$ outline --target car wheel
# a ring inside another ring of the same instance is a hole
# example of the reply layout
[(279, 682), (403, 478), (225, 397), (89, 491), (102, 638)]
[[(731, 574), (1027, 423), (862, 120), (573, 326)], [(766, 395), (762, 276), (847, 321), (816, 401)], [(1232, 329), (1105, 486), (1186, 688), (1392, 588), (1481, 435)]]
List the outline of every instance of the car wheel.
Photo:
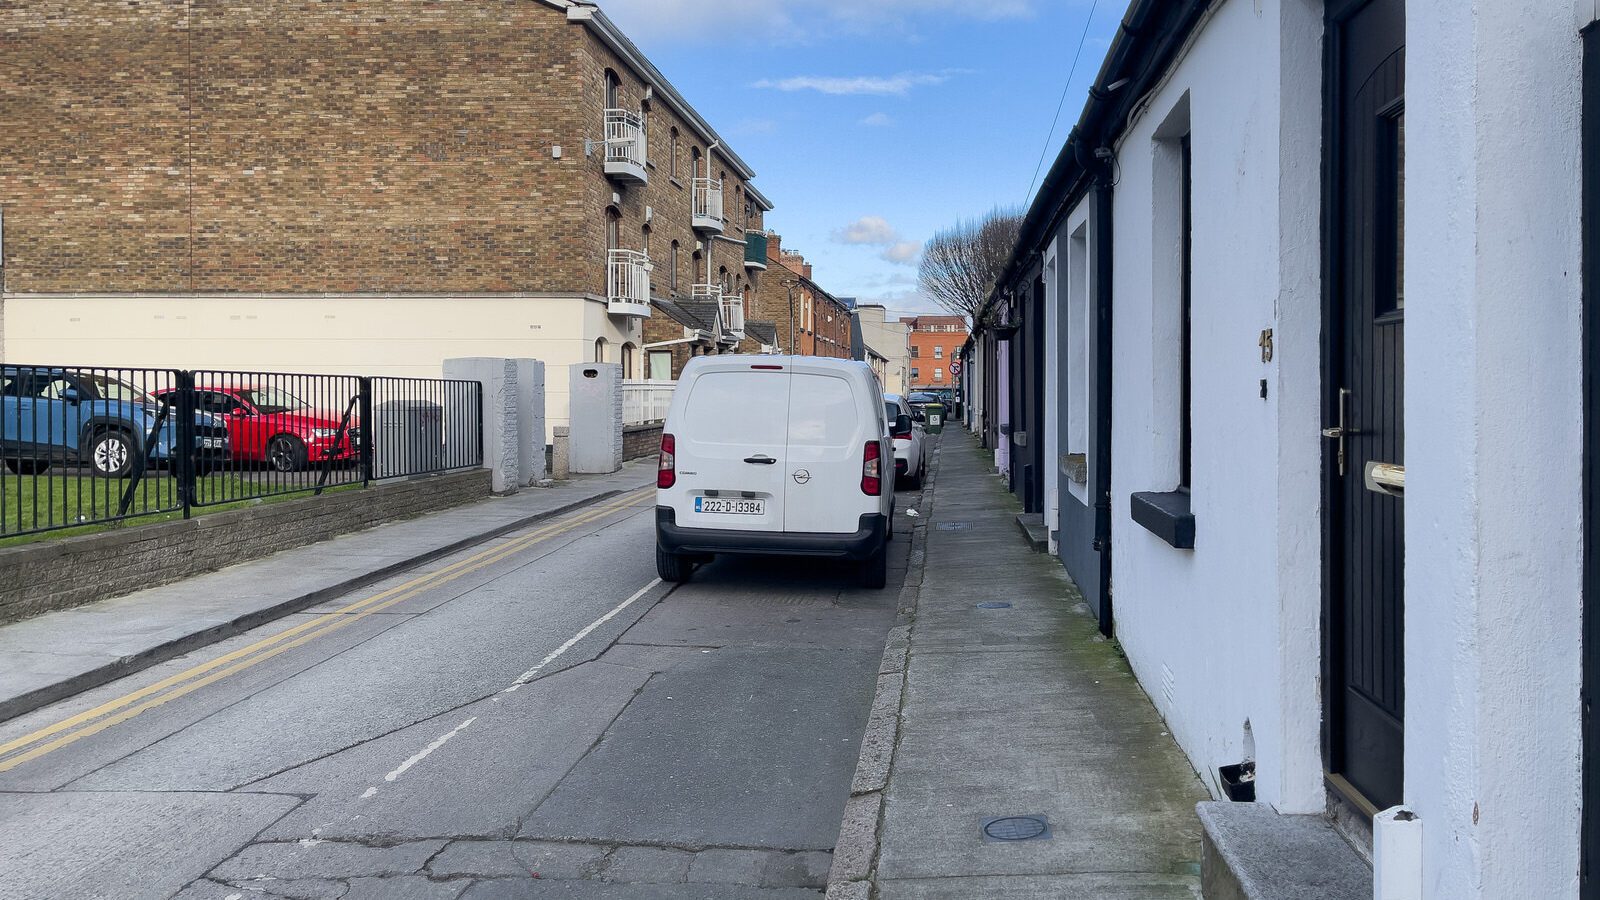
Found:
[(919, 465), (917, 471), (913, 473), (908, 473), (906, 480), (907, 487), (912, 490), (917, 490), (921, 488), (922, 484), (924, 471), (923, 467)]
[(880, 590), (886, 588), (887, 580), (888, 560), (887, 541), (862, 563), (861, 572), (862, 586), (869, 589)]
[(133, 470), (134, 450), (131, 437), (125, 432), (116, 429), (99, 433), (93, 437), (90, 444), (89, 459), (92, 470), (96, 476), (104, 478), (124, 478)]
[(658, 575), (663, 581), (671, 583), (683, 583), (688, 581), (693, 569), (693, 564), (683, 555), (664, 550), (658, 543), (656, 550), (656, 560)]
[(28, 459), (7, 459), (5, 463), (7, 468), (13, 473), (26, 476), (42, 474), (50, 468), (52, 463), (48, 460)]
[(266, 456), (269, 466), (275, 471), (284, 473), (300, 471), (306, 468), (309, 456), (306, 446), (301, 440), (289, 435), (278, 435), (270, 440), (266, 449)]

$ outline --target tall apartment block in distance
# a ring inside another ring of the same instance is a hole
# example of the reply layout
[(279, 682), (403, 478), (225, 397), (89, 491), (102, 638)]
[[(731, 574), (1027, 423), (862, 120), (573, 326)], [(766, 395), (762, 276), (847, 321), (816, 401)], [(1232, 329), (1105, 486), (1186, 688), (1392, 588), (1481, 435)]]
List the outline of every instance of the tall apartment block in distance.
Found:
[(596, 360), (622, 363), (630, 377), (643, 377), (643, 322), (656, 314), (653, 297), (714, 304), (732, 334), (743, 325), (742, 301), (767, 259), (763, 217), (773, 206), (751, 182), (755, 173), (594, 3), (583, 0), (423, 4), (385, 0), (224, 4), (107, 4), (93, 0), (35, 0), (0, 8), (0, 319), (0, 359), (41, 363), (206, 367), (436, 376), (445, 357), (488, 354), (546, 360), (551, 425), (565, 421), (565, 364)]
[(954, 388), (958, 382), (951, 370), (951, 364), (970, 335), (964, 317), (944, 315), (911, 316), (899, 320), (910, 328), (910, 368), (909, 379), (912, 390), (933, 390)]

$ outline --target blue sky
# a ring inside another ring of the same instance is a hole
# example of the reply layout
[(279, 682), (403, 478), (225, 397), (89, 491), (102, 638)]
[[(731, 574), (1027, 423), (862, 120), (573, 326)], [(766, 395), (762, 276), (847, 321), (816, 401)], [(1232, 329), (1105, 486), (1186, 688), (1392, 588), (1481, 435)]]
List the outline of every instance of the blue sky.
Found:
[(816, 280), (832, 293), (885, 303), (904, 313), (934, 311), (915, 287), (917, 252), (933, 231), (1001, 205), (1023, 206), (1091, 7), (1087, 39), (1043, 165), (1047, 169), (1079, 112), (1127, 2), (1123, 0), (796, 0), (600, 0), (601, 6), (758, 173), (756, 183), (777, 206), (766, 222), (814, 264)]

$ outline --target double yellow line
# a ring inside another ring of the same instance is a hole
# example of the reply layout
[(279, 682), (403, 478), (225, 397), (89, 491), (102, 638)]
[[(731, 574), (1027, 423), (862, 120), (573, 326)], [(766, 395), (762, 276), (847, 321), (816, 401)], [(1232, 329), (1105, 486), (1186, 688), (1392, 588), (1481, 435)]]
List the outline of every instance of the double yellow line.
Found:
[(5, 772), (123, 722), (344, 627), (370, 615), (503, 560), (534, 545), (615, 514), (653, 502), (655, 487), (651, 486), (629, 492), (576, 515), (388, 589), (177, 674), (19, 738), (0, 744), (0, 772)]

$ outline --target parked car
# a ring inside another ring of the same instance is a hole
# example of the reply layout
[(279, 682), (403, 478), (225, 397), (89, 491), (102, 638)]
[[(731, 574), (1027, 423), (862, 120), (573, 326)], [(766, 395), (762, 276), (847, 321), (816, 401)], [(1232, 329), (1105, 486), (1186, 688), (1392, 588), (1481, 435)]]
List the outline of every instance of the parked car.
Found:
[(659, 462), (657, 508), (657, 567), (663, 580), (681, 582), (690, 576), (694, 565), (724, 553), (817, 556), (859, 561), (864, 585), (882, 589), (887, 580), (887, 544), (893, 528), (894, 483), (884, 469), (894, 452), (880, 384), (865, 362), (811, 357), (723, 355), (694, 358), (684, 367), (665, 421)]
[(309, 403), (280, 388), (260, 386), (196, 386), (196, 408), (222, 417), (229, 423), (234, 461), (264, 464), (279, 472), (299, 471), (330, 458), (336, 462), (349, 462), (358, 458), (360, 441), (359, 423), (353, 416), (342, 437), (339, 433), (342, 414), (314, 410)]
[[(102, 371), (8, 366), (0, 369), (0, 453), (11, 472), (36, 475), (57, 464), (86, 464), (99, 477), (120, 478), (131, 474), (144, 447), (150, 446), (149, 463), (169, 466), (175, 459), (174, 449), (178, 446), (178, 423), (171, 412), (161, 417), (162, 400)], [(229, 431), (223, 419), (198, 410), (194, 415), (194, 437), (197, 468), (203, 473), (229, 460)]]
[[(897, 424), (892, 434), (895, 456), (895, 473), (897, 480), (902, 480), (909, 488), (920, 488), (926, 472), (926, 447), (925, 432), (922, 422), (925, 418), (921, 412), (914, 411), (903, 396), (896, 394), (884, 394), (886, 412), (889, 419)], [(908, 425), (903, 429), (899, 428), (901, 424)]]

